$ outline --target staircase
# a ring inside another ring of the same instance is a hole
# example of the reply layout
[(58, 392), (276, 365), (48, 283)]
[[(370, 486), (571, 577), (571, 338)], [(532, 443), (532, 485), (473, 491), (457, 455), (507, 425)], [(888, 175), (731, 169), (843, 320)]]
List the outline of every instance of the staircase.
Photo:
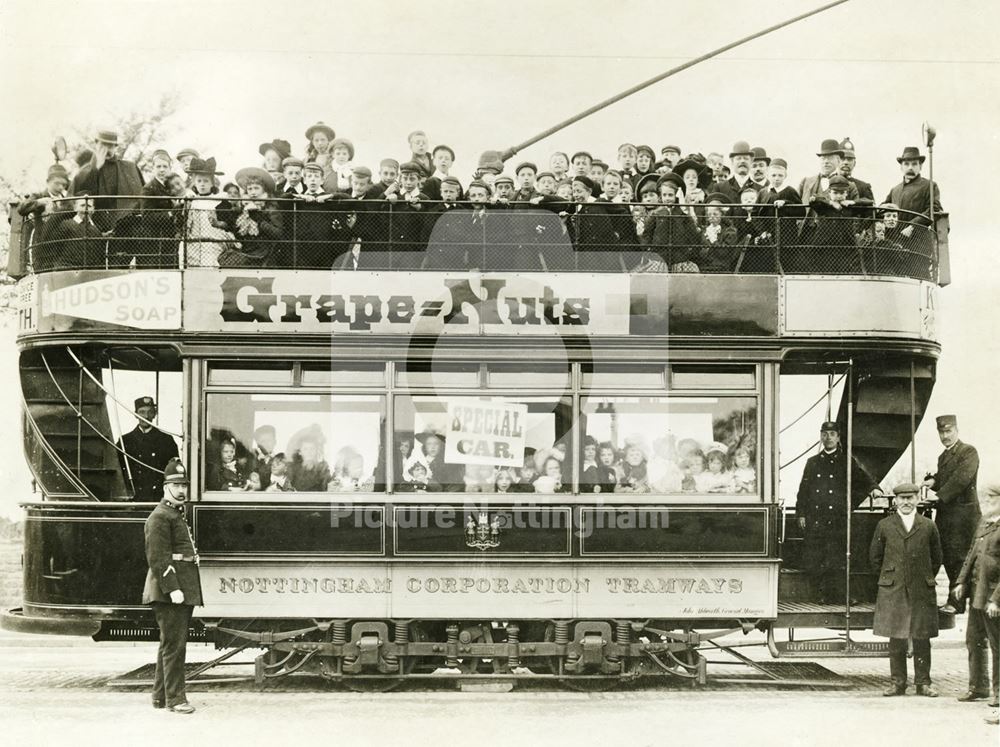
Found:
[[(909, 360), (891, 360), (872, 367), (857, 366), (854, 373), (853, 392), (853, 455), (875, 481), (881, 481), (890, 471), (911, 443), (911, 391), (910, 384), (911, 364)], [(922, 419), (935, 382), (935, 362), (920, 358), (913, 360), (914, 393), (913, 402), (915, 414), (913, 424), (918, 427)], [(840, 404), (837, 421), (846, 437), (847, 408), (848, 404), (846, 394)]]
[[(26, 410), (24, 423), (26, 454), (34, 476), (46, 497), (109, 500), (126, 495), (116, 450), (109, 442), (113, 440), (104, 393), (64, 351), (50, 348), (43, 351), (28, 351), (21, 356), (21, 384)], [(99, 379), (100, 367), (88, 364), (89, 371)]]

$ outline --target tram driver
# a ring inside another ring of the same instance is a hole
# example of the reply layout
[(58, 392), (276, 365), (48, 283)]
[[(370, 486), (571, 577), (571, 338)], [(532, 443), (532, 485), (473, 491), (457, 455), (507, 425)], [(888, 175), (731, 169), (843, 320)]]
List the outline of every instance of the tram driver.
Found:
[(135, 428), (122, 436), (117, 445), (122, 473), (126, 483), (132, 487), (132, 500), (143, 502), (155, 502), (162, 496), (163, 472), (170, 460), (178, 458), (178, 449), (173, 437), (156, 428), (153, 422), (157, 415), (157, 408), (154, 399), (148, 395), (135, 399), (134, 406), (138, 422)]

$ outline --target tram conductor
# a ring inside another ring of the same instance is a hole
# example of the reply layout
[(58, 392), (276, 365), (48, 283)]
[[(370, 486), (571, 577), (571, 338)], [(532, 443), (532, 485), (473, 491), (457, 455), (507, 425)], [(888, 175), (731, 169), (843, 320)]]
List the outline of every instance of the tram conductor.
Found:
[(133, 430), (123, 435), (119, 442), (119, 459), (124, 479), (132, 486), (133, 501), (154, 502), (160, 500), (162, 493), (164, 469), (170, 460), (178, 458), (178, 449), (174, 438), (152, 425), (157, 413), (156, 403), (150, 395), (137, 398), (134, 405), (138, 423)]
[[(822, 423), (820, 434), (822, 451), (807, 460), (797, 494), (796, 511), (799, 526), (804, 535), (803, 569), (811, 575), (820, 600), (827, 603), (841, 603), (845, 601), (845, 578), (847, 543), (847, 455), (841, 445), (839, 427), (836, 422), (830, 421)], [(878, 485), (856, 460), (852, 458), (851, 479), (851, 509), (857, 508), (868, 495), (882, 495)]]
[(185, 689), (185, 665), (188, 630), (194, 606), (203, 604), (198, 557), (184, 514), (188, 493), (188, 477), (184, 466), (179, 459), (173, 459), (165, 466), (162, 499), (147, 518), (144, 528), (145, 546), (148, 569), (141, 602), (151, 605), (160, 631), (152, 697), (154, 708), (166, 708), (175, 713), (190, 714), (195, 710), (187, 701)]

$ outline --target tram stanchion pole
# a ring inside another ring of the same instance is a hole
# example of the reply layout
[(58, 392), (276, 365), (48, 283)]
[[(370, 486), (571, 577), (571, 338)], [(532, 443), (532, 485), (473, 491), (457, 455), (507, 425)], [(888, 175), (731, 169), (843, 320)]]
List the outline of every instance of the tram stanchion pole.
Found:
[(846, 425), (847, 446), (846, 451), (846, 530), (845, 577), (845, 630), (846, 646), (850, 650), (851, 642), (851, 628), (850, 624), (851, 612), (851, 585), (850, 581), (851, 565), (851, 540), (853, 497), (852, 491), (853, 439), (853, 358), (848, 361), (848, 373), (845, 393), (847, 402)]

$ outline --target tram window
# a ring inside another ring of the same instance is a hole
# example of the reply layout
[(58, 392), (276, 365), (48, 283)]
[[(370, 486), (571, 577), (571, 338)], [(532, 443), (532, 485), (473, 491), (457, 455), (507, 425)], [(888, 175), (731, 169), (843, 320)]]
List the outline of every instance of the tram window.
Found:
[(584, 462), (581, 466), (581, 492), (607, 492), (614, 480), (614, 492), (756, 495), (760, 462), (757, 444), (757, 401), (752, 397), (610, 397), (591, 396), (583, 399), (581, 405), (580, 432), (583, 444)]
[(259, 363), (255, 364), (247, 362), (225, 362), (211, 364), (209, 374), (209, 385), (292, 385), (292, 366), (288, 363)]
[(665, 389), (665, 365), (634, 365), (610, 363), (595, 363), (583, 366), (582, 377), (583, 388), (594, 389)]
[(407, 362), (396, 365), (396, 384), (401, 387), (418, 388), (425, 388), (478, 387), (480, 383), (480, 367), (478, 363), (425, 363)]
[(753, 366), (735, 366), (713, 367), (697, 365), (676, 364), (671, 367), (671, 389), (755, 389), (755, 370)]
[(490, 363), (488, 367), (488, 385), (492, 388), (515, 388), (524, 389), (553, 388), (568, 389), (571, 383), (569, 365), (544, 365), (519, 363), (511, 364), (498, 364)]
[(205, 490), (239, 492), (263, 491), (268, 492), (352, 492), (384, 489), (384, 473), (381, 437), (385, 418), (385, 400), (381, 396), (365, 395), (211, 393), (207, 395), (207, 435), (205, 453)]
[(366, 387), (371, 386), (385, 387), (385, 363), (337, 363), (335, 364), (302, 364), (301, 381), (303, 386)]
[(572, 475), (571, 438), (572, 405), (570, 398), (436, 396), (400, 395), (395, 398), (393, 449), (395, 490), (401, 492), (516, 492), (561, 493), (570, 491)]

